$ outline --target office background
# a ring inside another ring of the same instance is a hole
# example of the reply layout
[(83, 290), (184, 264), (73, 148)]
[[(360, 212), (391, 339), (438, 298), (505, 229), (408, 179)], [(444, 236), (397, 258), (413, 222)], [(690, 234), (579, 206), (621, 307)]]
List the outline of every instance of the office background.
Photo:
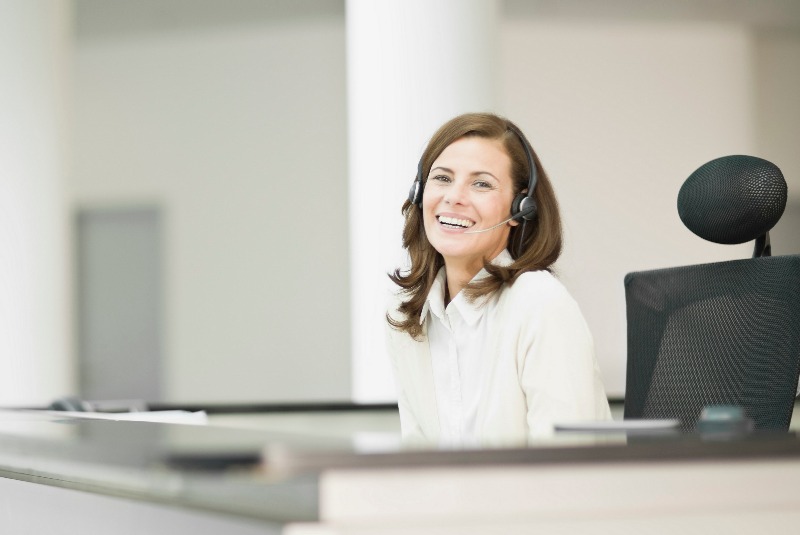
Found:
[[(71, 390), (92, 397), (139, 397), (172, 402), (245, 402), (351, 400), (360, 378), (353, 368), (350, 305), (352, 292), (349, 232), (346, 18), (344, 1), (77, 0), (6, 3), (0, 18), (15, 21), (0, 55), (6, 80), (49, 57), (33, 78), (48, 90), (48, 106), (11, 114), (13, 102), (38, 99), (38, 94), (5, 92), (1, 150), (15, 163), (24, 139), (56, 148), (31, 155), (17, 168), (1, 163), (2, 182), (29, 202), (29, 215), (17, 214), (18, 198), (4, 199), (13, 224), (46, 226), (44, 252), (26, 264), (24, 234), (3, 230), (4, 264), (2, 383), (0, 398), (4, 404), (38, 403)], [(675, 202), (682, 181), (701, 164), (719, 156), (741, 153), (767, 158), (782, 168), (790, 189), (786, 215), (772, 233), (773, 254), (800, 253), (800, 19), (800, 6), (794, 1), (505, 1), (500, 2), (493, 85), (494, 110), (515, 120), (531, 139), (553, 180), (565, 218), (566, 251), (556, 267), (589, 321), (609, 395), (624, 395), (625, 343), (623, 275), (629, 271), (749, 256), (753, 245), (717, 246), (692, 235), (678, 220)], [(44, 162), (54, 180), (18, 193), (32, 162)], [(392, 399), (391, 387), (384, 376), (366, 379), (376, 387), (356, 397), (366, 401)], [(386, 217), (399, 218), (401, 199), (385, 209)], [(19, 129), (31, 116), (49, 128)], [(417, 162), (409, 160), (406, 172), (410, 184)]]

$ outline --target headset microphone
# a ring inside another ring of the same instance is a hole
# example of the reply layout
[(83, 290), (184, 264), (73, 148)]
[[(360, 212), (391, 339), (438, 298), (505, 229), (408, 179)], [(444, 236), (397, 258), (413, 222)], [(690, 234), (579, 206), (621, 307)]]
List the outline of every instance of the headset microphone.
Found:
[(524, 208), (519, 212), (513, 215), (507, 219), (497, 224), (485, 229), (465, 231), (461, 234), (473, 234), (487, 232), (507, 223), (512, 220), (523, 218), (531, 212), (536, 210), (535, 206), (531, 207), (529, 206), (528, 208)]

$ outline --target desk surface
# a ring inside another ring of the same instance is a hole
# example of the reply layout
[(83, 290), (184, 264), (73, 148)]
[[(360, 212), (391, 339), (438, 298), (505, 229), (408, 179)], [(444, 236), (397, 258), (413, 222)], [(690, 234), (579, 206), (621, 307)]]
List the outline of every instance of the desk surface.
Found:
[(448, 450), (419, 447), (406, 449), (391, 435), (329, 437), (210, 426), (72, 419), (55, 414), (24, 411), (0, 411), (0, 475), (7, 478), (110, 495), (227, 513), (281, 523), (318, 520), (320, 516), (319, 489), (320, 474), (338, 470), (457, 467), (467, 470), (480, 467), (594, 465), (749, 459), (753, 460), (800, 459), (800, 438), (794, 433), (753, 434), (741, 437), (717, 435), (594, 433), (567, 433), (523, 447)]

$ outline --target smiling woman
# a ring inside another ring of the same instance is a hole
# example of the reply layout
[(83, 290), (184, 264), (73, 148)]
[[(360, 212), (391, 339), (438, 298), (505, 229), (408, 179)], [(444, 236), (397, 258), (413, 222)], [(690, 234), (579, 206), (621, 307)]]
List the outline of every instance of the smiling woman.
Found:
[(485, 260), (494, 258), (505, 249), (511, 227), (518, 225), (518, 221), (512, 220), (489, 231), (475, 236), (464, 237), (473, 226), (488, 230), (498, 222), (508, 219), (514, 194), (514, 185), (511, 175), (511, 161), (501, 142), (481, 137), (464, 137), (452, 143), (441, 153), (432, 166), (423, 197), (423, 218), (425, 233), (434, 249), (443, 257), (447, 271), (448, 297), (457, 295), (461, 290), (483, 266)]
[(527, 139), (512, 122), (492, 114), (467, 114), (452, 119), (435, 133), (418, 164), (418, 175), (403, 209), (405, 220), (403, 243), (412, 260), (409, 271), (396, 270), (390, 277), (401, 288), (387, 314), (387, 343), (397, 382), (402, 431), (405, 437), (455, 444), (506, 444), (523, 442), (538, 435), (550, 433), (555, 422), (607, 419), (611, 416), (595, 358), (591, 334), (575, 301), (549, 270), (561, 252), (561, 223), (556, 199), (549, 180)]

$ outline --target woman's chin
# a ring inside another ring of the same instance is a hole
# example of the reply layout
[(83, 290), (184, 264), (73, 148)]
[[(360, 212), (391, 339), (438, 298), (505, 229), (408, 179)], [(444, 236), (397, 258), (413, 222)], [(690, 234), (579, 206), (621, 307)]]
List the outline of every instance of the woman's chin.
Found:
[(467, 247), (450, 244), (449, 244), (438, 247), (434, 245), (434, 247), (442, 256), (447, 261), (457, 261), (472, 258), (478, 256), (482, 256), (485, 252), (471, 247)]

